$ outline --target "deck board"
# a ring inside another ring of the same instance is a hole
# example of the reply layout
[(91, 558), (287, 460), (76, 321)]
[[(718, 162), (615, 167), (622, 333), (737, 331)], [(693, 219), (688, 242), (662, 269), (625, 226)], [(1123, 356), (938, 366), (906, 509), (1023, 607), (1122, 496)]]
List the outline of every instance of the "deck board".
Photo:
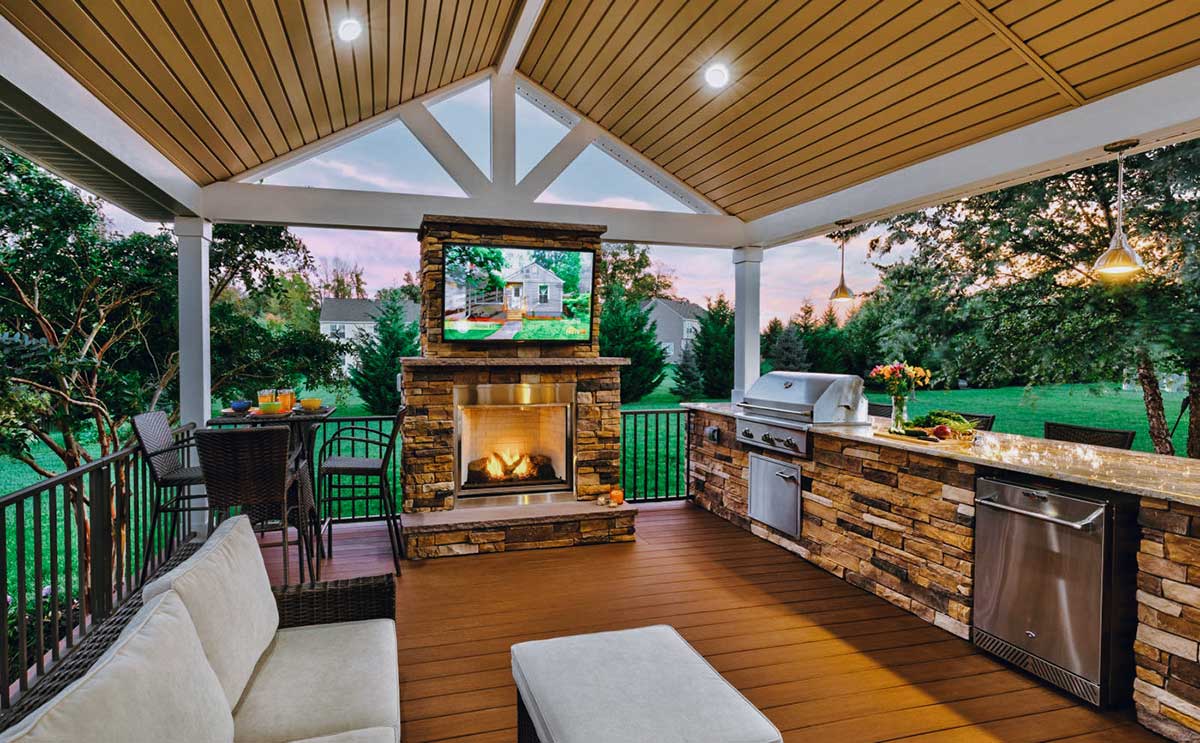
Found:
[[(673, 625), (784, 732), (785, 741), (1023, 741), (1068, 740), (1081, 742), (1162, 740), (1135, 724), (1129, 712), (1098, 712), (976, 650), (973, 646), (687, 503), (640, 506), (637, 543), (438, 559), (406, 564), (396, 592), (404, 741), (496, 743), (515, 741), (515, 692), (509, 667), (509, 646), (526, 640), (663, 623)], [(337, 527), (333, 558), (324, 564), (323, 578), (390, 573), (391, 559), (385, 531), (379, 523)], [(273, 581), (280, 578), (278, 549), (263, 550)]]

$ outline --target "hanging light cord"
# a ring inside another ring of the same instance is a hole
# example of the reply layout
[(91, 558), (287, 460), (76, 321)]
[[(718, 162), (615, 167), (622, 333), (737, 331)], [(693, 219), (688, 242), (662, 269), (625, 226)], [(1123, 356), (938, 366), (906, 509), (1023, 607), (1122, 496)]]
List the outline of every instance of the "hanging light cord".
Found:
[(1118, 152), (1118, 191), (1117, 214), (1117, 233), (1123, 233), (1123, 179), (1124, 167), (1123, 165), (1124, 151)]

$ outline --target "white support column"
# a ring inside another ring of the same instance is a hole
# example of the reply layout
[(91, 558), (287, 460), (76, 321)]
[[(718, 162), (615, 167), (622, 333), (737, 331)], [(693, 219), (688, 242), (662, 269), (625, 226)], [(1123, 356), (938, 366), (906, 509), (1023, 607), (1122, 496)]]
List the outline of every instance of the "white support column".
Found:
[(492, 162), (491, 177), (493, 185), (503, 192), (512, 191), (516, 185), (515, 144), (515, 76), (496, 74), (491, 79), (491, 121), (492, 137), (491, 158)]
[(180, 424), (194, 423), (202, 427), (211, 414), (211, 392), (209, 304), (210, 300), (209, 265), (209, 250), (211, 239), (211, 224), (199, 218), (178, 218), (175, 222), (175, 232), (178, 248), (178, 314), (180, 381)]
[(732, 401), (737, 402), (743, 399), (745, 392), (760, 375), (760, 273), (764, 250), (760, 247), (740, 247), (733, 250), (733, 260), (735, 276), (735, 307), (734, 388), (732, 392)]

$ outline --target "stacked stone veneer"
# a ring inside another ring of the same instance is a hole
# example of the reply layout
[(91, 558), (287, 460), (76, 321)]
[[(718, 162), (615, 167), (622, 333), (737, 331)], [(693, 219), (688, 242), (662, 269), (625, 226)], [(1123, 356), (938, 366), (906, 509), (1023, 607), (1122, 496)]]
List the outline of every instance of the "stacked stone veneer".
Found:
[(426, 215), (419, 233), (421, 252), (422, 309), (420, 319), (420, 337), (423, 356), (470, 358), (538, 357), (551, 358), (599, 356), (599, 324), (598, 289), (592, 296), (592, 330), (590, 343), (549, 343), (491, 344), (443, 341), (444, 245), (459, 244), (519, 248), (587, 250), (598, 256), (601, 246), (600, 236), (608, 229), (602, 226), (436, 216)]
[[(973, 588), (974, 466), (936, 457), (814, 433), (812, 461), (766, 451), (762, 455), (799, 465), (805, 478), (801, 538), (793, 539), (747, 518), (749, 451), (736, 441), (735, 421), (731, 417), (694, 410), (689, 415), (690, 458), (689, 491), (699, 505), (799, 555), (839, 577), (961, 637), (969, 638)], [(719, 444), (704, 437), (706, 426), (720, 430)]]
[(1134, 682), (1134, 696), (1139, 722), (1174, 741), (1200, 741), (1200, 507), (1153, 499), (1142, 499), (1139, 512), (1142, 534), (1138, 556), (1138, 630), (1135, 645), (1136, 678)]
[(575, 515), (557, 520), (531, 519), (527, 522), (502, 524), (482, 522), (456, 524), (437, 531), (414, 529), (405, 529), (406, 554), (411, 560), (474, 554), (634, 541), (636, 509), (627, 506), (609, 513)]
[(574, 383), (576, 388), (575, 471), (576, 496), (580, 499), (594, 498), (609, 491), (620, 482), (620, 390), (619, 367), (615, 364), (597, 365), (581, 361), (575, 366), (568, 360), (542, 366), (508, 366), (501, 362), (488, 366), (458, 365), (448, 359), (443, 365), (403, 364), (402, 383), (408, 408), (402, 429), (403, 453), (402, 463), (404, 506), (406, 512), (451, 509), (454, 505), (454, 435), (453, 386), (459, 385), (530, 383)]

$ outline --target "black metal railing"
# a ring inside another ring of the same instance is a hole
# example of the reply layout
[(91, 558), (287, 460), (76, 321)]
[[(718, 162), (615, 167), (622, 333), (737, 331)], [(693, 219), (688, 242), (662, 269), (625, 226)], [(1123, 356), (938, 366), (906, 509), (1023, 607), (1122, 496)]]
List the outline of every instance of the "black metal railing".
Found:
[[(383, 458), (387, 439), (392, 433), (395, 416), (359, 416), (353, 417), (331, 418), (322, 423), (315, 435), (314, 453), (324, 452), (326, 456)], [(383, 516), (380, 506), (378, 478), (339, 476), (318, 483), (318, 494), (324, 515), (338, 522), (361, 521), (378, 519)], [(389, 485), (397, 512), (401, 509), (402, 489), (400, 470), (400, 442), (397, 441), (396, 449), (388, 468)], [(338, 433), (347, 427), (363, 427), (381, 432), (380, 445), (369, 445), (350, 438), (362, 439), (364, 437), (352, 432), (345, 438), (336, 438)]]
[(15, 694), (27, 689), (48, 667), (66, 655), (137, 588), (142, 560), (148, 559), (155, 568), (188, 527), (180, 523), (175, 534), (169, 534), (166, 520), (161, 520), (149, 554), (145, 554), (152, 502), (158, 496), (146, 464), (135, 446), (129, 446), (85, 465), (0, 497), (0, 532), (5, 538), (5, 549), (0, 552), (0, 577), (6, 588), (7, 611), (4, 632), (0, 634), (0, 708), (8, 708)]
[(687, 497), (688, 442), (687, 410), (677, 409), (623, 411), (621, 415), (622, 446), (621, 451), (621, 485), (627, 500), (639, 502), (677, 500)]

